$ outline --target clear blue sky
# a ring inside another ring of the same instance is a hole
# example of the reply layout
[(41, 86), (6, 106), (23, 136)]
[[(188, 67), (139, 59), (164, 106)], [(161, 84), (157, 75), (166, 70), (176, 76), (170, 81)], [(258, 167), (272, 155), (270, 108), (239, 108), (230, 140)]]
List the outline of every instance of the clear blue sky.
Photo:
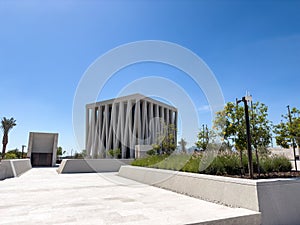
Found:
[[(88, 66), (101, 55), (113, 48), (129, 42), (143, 40), (161, 40), (174, 42), (191, 50), (204, 60), (214, 73), (222, 89), (226, 101), (234, 101), (236, 97), (242, 97), (248, 89), (256, 101), (261, 101), (269, 106), (269, 118), (276, 123), (281, 119), (281, 114), (285, 113), (287, 104), (300, 108), (299, 95), (300, 71), (300, 1), (213, 1), (91, 1), (87, 0), (77, 1), (58, 0), (40, 1), (28, 1), (0, 0), (0, 75), (1, 79), (0, 104), (0, 117), (15, 117), (18, 125), (10, 132), (8, 149), (21, 148), (22, 143), (27, 145), (29, 131), (60, 132), (59, 145), (69, 152), (72, 148), (78, 151), (73, 134), (72, 117), (72, 104), (77, 85)], [(205, 110), (207, 103), (203, 96), (193, 96), (193, 84), (190, 79), (167, 75), (176, 72), (174, 69), (149, 63), (145, 66), (137, 65), (124, 69), (123, 76), (116, 74), (103, 92), (103, 98), (113, 98), (127, 83), (146, 75), (159, 75), (167, 77), (180, 84), (193, 98), (199, 110), (200, 123), (209, 123), (209, 116)]]

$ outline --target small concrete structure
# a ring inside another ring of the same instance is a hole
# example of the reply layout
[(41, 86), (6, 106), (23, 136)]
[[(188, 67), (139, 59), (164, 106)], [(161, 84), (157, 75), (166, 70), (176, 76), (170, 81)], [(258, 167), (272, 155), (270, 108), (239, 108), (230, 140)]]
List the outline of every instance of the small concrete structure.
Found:
[(300, 220), (300, 196), (299, 192), (300, 188), (300, 179), (270, 179), (252, 180), (217, 176), (189, 173), (175, 171), (155, 169), (141, 167), (127, 166), (122, 166), (119, 172), (119, 176), (131, 179), (143, 183), (159, 187), (202, 199), (227, 205), (249, 209), (262, 213), (262, 225), (280, 225), (285, 224), (294, 225), (298, 225)]
[(30, 132), (29, 137), (28, 150), (27, 157), (31, 159), (31, 163), (33, 167), (36, 166), (54, 166), (56, 165), (58, 137), (58, 133), (48, 133), (34, 132)]
[(28, 159), (10, 159), (8, 160), (2, 160), (0, 164), (0, 180), (5, 180), (3, 179), (17, 177), (24, 173), (32, 168), (31, 165), (30, 160)]
[(143, 158), (147, 156), (147, 151), (151, 150), (152, 149), (154, 148), (150, 145), (136, 145), (135, 148), (135, 157), (136, 159), (141, 158)]
[(133, 160), (134, 159), (63, 159), (62, 162), (57, 170), (58, 173), (88, 173), (109, 172), (115, 172), (119, 171), (119, 170), (122, 165), (126, 165), (130, 164)]

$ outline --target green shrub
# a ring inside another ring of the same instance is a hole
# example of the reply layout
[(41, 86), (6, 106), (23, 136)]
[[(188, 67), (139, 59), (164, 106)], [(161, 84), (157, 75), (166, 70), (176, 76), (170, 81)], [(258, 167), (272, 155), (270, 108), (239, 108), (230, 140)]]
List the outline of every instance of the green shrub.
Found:
[(121, 150), (118, 148), (114, 149), (107, 150), (109, 151), (107, 152), (108, 154), (109, 155), (114, 158), (117, 157), (119, 157), (120, 153), (121, 155)]
[(273, 157), (272, 162), (273, 160), (273, 171), (276, 172), (287, 172), (291, 171), (292, 167), (292, 166), (290, 162), (286, 157), (280, 156), (275, 156), (277, 157)]
[(5, 154), (5, 159), (17, 159), (18, 157), (16, 153), (12, 151), (10, 151)]
[(136, 166), (148, 167), (152, 167), (156, 168), (155, 166), (165, 158), (168, 156), (166, 155), (151, 155), (153, 156), (149, 156), (145, 158), (135, 159), (131, 164), (131, 165)]
[(188, 161), (181, 169), (181, 171), (185, 172), (189, 172), (198, 173), (199, 171), (199, 167), (201, 159), (201, 156), (196, 156), (198, 157), (191, 157)]
[(145, 153), (148, 155), (156, 155), (157, 151), (154, 149), (150, 149), (152, 150), (149, 150)]
[(222, 175), (226, 174), (225, 168), (224, 165), (223, 158), (219, 156), (217, 156), (208, 167), (204, 171), (204, 173), (214, 175)]
[[(188, 172), (199, 173), (199, 166), (202, 158), (202, 154), (192, 156), (187, 154), (183, 154), (171, 155), (164, 154), (162, 155), (151, 155), (145, 158), (137, 159), (132, 162), (132, 165), (137, 166), (141, 166), (161, 169), (165, 169)], [(240, 175), (241, 171), (240, 160), (240, 155), (237, 153), (222, 153), (213, 159), (212, 163), (203, 171), (200, 172), (202, 173), (214, 175)], [(288, 159), (282, 156), (263, 156), (259, 158), (260, 165), (260, 169), (261, 173), (282, 172), (286, 172), (291, 171), (291, 164)], [(248, 159), (247, 155), (243, 155), (242, 163), (245, 171), (243, 172), (248, 173)], [(253, 167), (255, 172), (257, 172), (257, 163), (255, 155), (253, 155)]]
[(273, 172), (273, 167), (272, 158), (268, 157), (264, 157), (260, 162), (261, 172), (262, 173), (266, 174), (267, 173)]
[(223, 162), (224, 168), (227, 174), (231, 175), (235, 175), (240, 174), (240, 160), (238, 154), (226, 154), (221, 159)]

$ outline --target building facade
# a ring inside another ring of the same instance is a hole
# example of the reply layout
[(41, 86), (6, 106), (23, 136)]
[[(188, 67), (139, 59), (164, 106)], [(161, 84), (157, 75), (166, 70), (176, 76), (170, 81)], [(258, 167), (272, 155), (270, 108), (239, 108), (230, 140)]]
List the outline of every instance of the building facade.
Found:
[(31, 163), (33, 167), (35, 166), (39, 167), (40, 166), (54, 166), (56, 165), (58, 137), (58, 133), (48, 133), (34, 132), (30, 132), (29, 135), (27, 158), (31, 158)]
[(148, 97), (138, 94), (131, 95), (104, 101), (88, 104), (86, 106), (86, 146), (87, 156), (93, 158), (110, 158), (108, 151), (112, 149), (120, 149), (119, 158), (135, 158), (135, 145), (147, 145), (158, 144), (162, 136), (167, 134), (166, 127), (172, 125), (175, 127), (174, 132), (174, 143), (177, 143), (177, 135), (176, 131), (177, 123), (177, 109), (174, 107)]

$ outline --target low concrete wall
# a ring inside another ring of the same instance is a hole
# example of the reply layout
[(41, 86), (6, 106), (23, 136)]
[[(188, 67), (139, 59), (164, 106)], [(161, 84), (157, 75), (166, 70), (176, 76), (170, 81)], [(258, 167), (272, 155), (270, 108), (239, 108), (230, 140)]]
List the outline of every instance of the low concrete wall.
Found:
[(300, 179), (280, 179), (282, 180), (258, 181), (257, 184), (257, 189), (259, 204), (259, 209), (262, 213), (262, 221), (268, 221), (264, 224), (300, 224)]
[[(290, 162), (292, 166), (292, 170), (295, 170), (295, 161), (294, 160), (290, 160)], [(298, 171), (300, 171), (300, 161), (298, 160), (296, 160), (297, 168)]]
[(9, 160), (3, 160), (1, 161), (0, 170), (1, 170), (0, 175), (0, 179), (4, 180), (3, 179), (15, 177), (19, 176), (32, 168), (30, 161), (30, 159), (13, 159)]
[(106, 172), (118, 172), (118, 171), (122, 165), (126, 165), (130, 164), (133, 160), (134, 159), (64, 159), (57, 170), (58, 173), (85, 173)]
[(247, 208), (262, 213), (262, 225), (299, 224), (300, 218), (300, 179), (285, 179), (253, 180), (198, 174), (147, 168), (128, 166), (122, 166), (119, 171), (120, 176), (134, 180), (143, 183), (163, 188), (202, 199), (235, 207)]
[(0, 180), (4, 180), (6, 177), (6, 166), (4, 166), (0, 161)]

